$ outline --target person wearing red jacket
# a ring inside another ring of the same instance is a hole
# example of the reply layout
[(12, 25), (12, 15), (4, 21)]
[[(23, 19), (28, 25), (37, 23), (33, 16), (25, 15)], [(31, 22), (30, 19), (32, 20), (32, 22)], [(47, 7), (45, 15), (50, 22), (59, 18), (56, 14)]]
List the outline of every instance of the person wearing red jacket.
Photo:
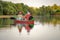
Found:
[(31, 16), (30, 12), (26, 12), (28, 13), (24, 16), (26, 21), (29, 20), (30, 15)]
[[(24, 16), (25, 20), (25, 21), (29, 21), (29, 17), (31, 16), (30, 12), (26, 12), (28, 13)], [(26, 24), (25, 29), (28, 31), (26, 32), (30, 32), (31, 28), (30, 29), (29, 24)]]

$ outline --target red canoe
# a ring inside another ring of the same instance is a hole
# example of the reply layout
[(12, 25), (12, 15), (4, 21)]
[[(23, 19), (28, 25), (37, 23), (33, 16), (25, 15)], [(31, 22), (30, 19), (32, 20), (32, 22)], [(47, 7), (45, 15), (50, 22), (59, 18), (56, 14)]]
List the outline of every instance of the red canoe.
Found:
[(34, 24), (34, 21), (23, 21), (15, 20), (15, 23), (18, 24)]

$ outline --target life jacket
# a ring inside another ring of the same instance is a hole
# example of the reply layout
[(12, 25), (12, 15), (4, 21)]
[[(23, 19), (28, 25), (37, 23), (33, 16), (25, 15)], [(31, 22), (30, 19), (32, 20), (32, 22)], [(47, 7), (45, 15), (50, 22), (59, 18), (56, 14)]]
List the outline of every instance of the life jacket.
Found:
[(29, 20), (29, 18), (31, 15), (30, 14), (26, 14), (25, 17), (26, 20)]

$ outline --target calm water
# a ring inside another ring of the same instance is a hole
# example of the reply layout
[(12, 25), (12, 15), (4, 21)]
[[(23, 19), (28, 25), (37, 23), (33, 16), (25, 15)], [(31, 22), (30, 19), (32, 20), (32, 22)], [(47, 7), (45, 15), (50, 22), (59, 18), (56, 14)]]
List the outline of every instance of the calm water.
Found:
[(46, 23), (44, 24), (37, 22), (36, 21), (34, 27), (29, 34), (28, 34), (25, 29), (24, 27), (21, 33), (20, 34), (17, 27), (13, 26), (9, 28), (1, 28), (0, 31), (0, 40), (60, 40), (60, 25), (58, 23), (55, 27), (53, 24), (48, 24)]

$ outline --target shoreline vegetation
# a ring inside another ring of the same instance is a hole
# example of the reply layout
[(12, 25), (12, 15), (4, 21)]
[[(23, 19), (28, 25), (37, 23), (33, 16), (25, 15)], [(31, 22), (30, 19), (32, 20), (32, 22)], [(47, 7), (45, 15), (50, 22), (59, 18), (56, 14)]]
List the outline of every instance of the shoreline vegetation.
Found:
[[(22, 11), (24, 16), (27, 12), (28, 10), (32, 15), (32, 17), (33, 15), (36, 21), (36, 19), (43, 23), (47, 22), (45, 23), (51, 23), (57, 25), (55, 24), (60, 24), (60, 5), (54, 4), (52, 5), (54, 6), (49, 6), (41, 5), (43, 6), (38, 8), (32, 7), (27, 6), (29, 5), (25, 5), (22, 3), (14, 3), (0, 0), (0, 25), (3, 25), (0, 27), (4, 27), (2, 26), (7, 24), (8, 25), (9, 25), (14, 22), (12, 21), (14, 20), (12, 20), (9, 18), (1, 18), (1, 15), (17, 15), (18, 11)], [(37, 18), (37, 16), (38, 16), (38, 17)]]

